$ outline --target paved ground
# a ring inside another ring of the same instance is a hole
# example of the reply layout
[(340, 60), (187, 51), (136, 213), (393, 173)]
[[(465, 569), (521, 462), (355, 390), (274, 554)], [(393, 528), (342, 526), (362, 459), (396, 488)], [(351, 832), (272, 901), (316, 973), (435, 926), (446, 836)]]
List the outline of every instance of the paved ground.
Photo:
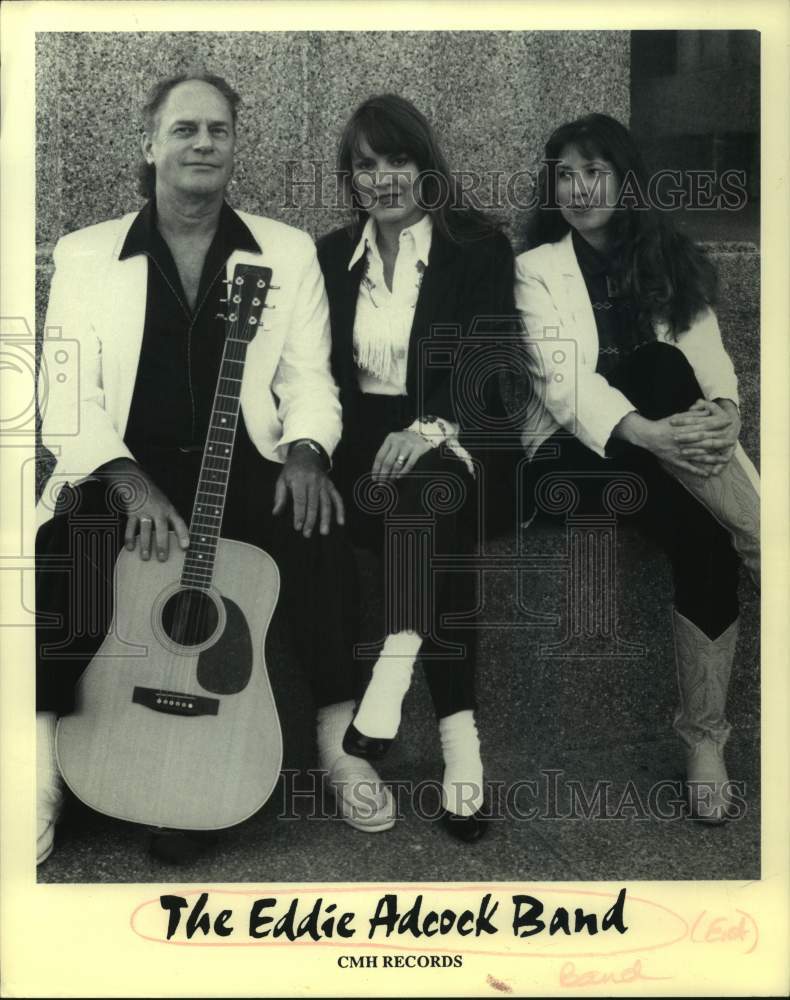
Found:
[[(568, 819), (567, 795), (554, 816), (539, 819), (505, 818), (491, 821), (488, 837), (474, 845), (460, 845), (424, 816), (432, 814), (433, 802), (427, 793), (420, 816), (406, 803), (405, 815), (391, 832), (373, 836), (357, 832), (338, 819), (308, 820), (304, 801), (296, 805), (300, 819), (277, 819), (284, 807), (281, 789), (256, 817), (225, 835), (197, 861), (177, 868), (149, 857), (146, 831), (75, 807), (58, 832), (57, 851), (38, 873), (41, 882), (238, 882), (269, 883), (600, 880), (753, 879), (760, 878), (757, 733), (740, 732), (729, 756), (731, 772), (748, 783), (748, 810), (742, 819), (713, 829), (684, 819), (656, 819), (640, 813), (647, 806), (650, 787), (668, 776), (679, 782), (680, 760), (674, 740), (597, 747), (549, 759), (498, 760), (497, 778), (510, 783), (529, 776), (538, 780), (539, 796), (552, 792), (554, 775), (541, 775), (541, 768), (563, 768), (562, 781), (578, 780), (590, 797), (593, 782), (604, 776), (610, 783), (610, 818)], [(669, 817), (678, 791), (668, 788), (658, 800)], [(523, 793), (517, 802), (522, 814), (542, 800), (537, 796)], [(434, 778), (428, 765), (409, 772), (418, 779)], [(398, 773), (395, 763), (381, 767), (385, 777)]]

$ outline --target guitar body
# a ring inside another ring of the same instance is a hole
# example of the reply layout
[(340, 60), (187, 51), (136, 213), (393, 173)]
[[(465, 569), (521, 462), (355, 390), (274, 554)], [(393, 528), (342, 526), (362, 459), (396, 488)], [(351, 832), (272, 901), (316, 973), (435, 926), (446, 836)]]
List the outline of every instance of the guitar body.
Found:
[(74, 714), (61, 718), (57, 731), (57, 757), (66, 784), (87, 806), (111, 816), (147, 825), (192, 830), (215, 830), (239, 823), (261, 808), (275, 788), (282, 762), (282, 736), (264, 659), (265, 637), (277, 599), (280, 575), (272, 558), (253, 546), (220, 538), (217, 543), (211, 587), (193, 590), (181, 581), (185, 557), (172, 533), (168, 561), (142, 561), (137, 551), (122, 550), (115, 568), (115, 613), (110, 632), (80, 680)]

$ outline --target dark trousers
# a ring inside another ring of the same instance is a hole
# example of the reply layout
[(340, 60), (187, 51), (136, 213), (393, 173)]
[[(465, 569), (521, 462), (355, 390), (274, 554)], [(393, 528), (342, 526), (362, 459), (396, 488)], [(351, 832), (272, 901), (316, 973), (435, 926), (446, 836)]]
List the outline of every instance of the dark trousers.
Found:
[(346, 422), (343, 439), (335, 457), (334, 478), (344, 498), (350, 532), (356, 546), (372, 550), (380, 556), (384, 588), (384, 614), (380, 637), (410, 628), (423, 636), (420, 658), (438, 719), (475, 706), (476, 629), (446, 623), (445, 616), (474, 611), (476, 594), (474, 573), (437, 567), (434, 557), (457, 556), (474, 551), (478, 486), (461, 460), (435, 447), (423, 455), (409, 474), (377, 484), (369, 477), (376, 454), (388, 433), (403, 430), (410, 422), (405, 414), (406, 398), (369, 394), (359, 397), (356, 419)]
[[(355, 695), (352, 655), (357, 605), (352, 549), (343, 528), (335, 524), (327, 537), (316, 530), (308, 540), (293, 529), (291, 510), (272, 516), (274, 486), (283, 466), (265, 460), (252, 445), (240, 420), (221, 537), (252, 544), (269, 552), (279, 567), (281, 583), (279, 601), (286, 612), (297, 654), (310, 684), (317, 707), (351, 699)], [(118, 511), (106, 482), (94, 479), (74, 488), (64, 487), (56, 516), (39, 530), (36, 541), (37, 659), (37, 709), (66, 714), (74, 709), (74, 684), (100, 646), (109, 628), (113, 611), (112, 571), (123, 541), (126, 517)], [(188, 524), (199, 474), (201, 455), (170, 449), (142, 454), (138, 448), (134, 453)]]
[[(529, 467), (526, 497), (533, 497), (536, 483), (546, 473), (560, 471), (569, 474), (591, 472), (614, 474), (621, 470), (639, 475), (646, 486), (646, 502), (632, 519), (666, 551), (672, 565), (676, 609), (712, 639), (718, 637), (738, 616), (737, 586), (740, 562), (727, 533), (704, 507), (645, 450), (611, 438), (605, 460), (565, 433), (557, 433), (541, 446)], [(644, 418), (657, 420), (686, 410), (704, 395), (686, 358), (678, 348), (661, 342), (640, 348), (611, 374), (608, 380), (632, 402)], [(574, 481), (581, 494), (578, 513), (601, 513), (601, 490), (586, 489), (583, 475)], [(542, 458), (541, 454), (559, 448), (559, 456)]]

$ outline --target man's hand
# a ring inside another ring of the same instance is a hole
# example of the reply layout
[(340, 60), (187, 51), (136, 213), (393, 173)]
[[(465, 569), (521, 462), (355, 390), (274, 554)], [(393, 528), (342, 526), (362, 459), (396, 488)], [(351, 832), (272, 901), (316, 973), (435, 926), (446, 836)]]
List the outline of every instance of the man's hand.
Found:
[(344, 505), (340, 495), (324, 469), (322, 459), (308, 445), (297, 443), (290, 450), (282, 471), (276, 483), (273, 514), (277, 515), (283, 510), (290, 494), (293, 510), (293, 527), (307, 538), (311, 536), (318, 518), (320, 534), (329, 535), (334, 510), (338, 524), (344, 524)]
[(140, 533), (140, 555), (143, 560), (149, 560), (151, 553), (152, 537), (155, 543), (158, 560), (165, 561), (169, 554), (169, 531), (171, 525), (175, 532), (181, 549), (186, 549), (189, 544), (188, 527), (168, 499), (138, 464), (128, 459), (118, 459), (104, 465), (97, 471), (109, 480), (115, 491), (115, 500), (128, 515), (124, 536), (125, 547), (130, 551), (134, 550), (136, 533)]
[(388, 434), (375, 456), (372, 468), (373, 479), (381, 481), (390, 478), (397, 478), (411, 471), (414, 466), (421, 456), (430, 451), (432, 446), (419, 433), (410, 430), (396, 431)]
[(709, 466), (712, 475), (718, 474), (731, 459), (738, 441), (741, 426), (740, 415), (737, 407), (733, 401), (725, 399), (715, 401), (699, 400), (685, 413), (677, 414), (670, 418), (670, 422), (678, 431), (677, 440), (681, 445), (681, 454), (697, 463)]

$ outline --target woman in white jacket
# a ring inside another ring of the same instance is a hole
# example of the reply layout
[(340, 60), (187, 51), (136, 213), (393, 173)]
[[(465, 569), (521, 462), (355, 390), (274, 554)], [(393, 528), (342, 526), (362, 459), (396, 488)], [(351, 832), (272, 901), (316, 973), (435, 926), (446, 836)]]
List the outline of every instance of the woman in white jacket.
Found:
[[(725, 703), (738, 629), (737, 581), (740, 561), (759, 580), (759, 486), (756, 472), (738, 443), (740, 417), (736, 375), (722, 343), (714, 312), (716, 274), (708, 258), (672, 226), (666, 213), (647, 203), (648, 179), (642, 158), (627, 129), (608, 115), (592, 114), (557, 128), (547, 143), (536, 210), (527, 231), (531, 249), (517, 258), (516, 299), (522, 318), (535, 393), (540, 399), (523, 432), (534, 485), (545, 472), (636, 472), (646, 486), (646, 498), (637, 521), (660, 541), (672, 563), (675, 591), (673, 618), (680, 699), (674, 727), (686, 745), (691, 814), (700, 819), (719, 823), (732, 805), (722, 753), (730, 728), (725, 718)], [(595, 502), (584, 491), (584, 475), (574, 480), (583, 506)]]

